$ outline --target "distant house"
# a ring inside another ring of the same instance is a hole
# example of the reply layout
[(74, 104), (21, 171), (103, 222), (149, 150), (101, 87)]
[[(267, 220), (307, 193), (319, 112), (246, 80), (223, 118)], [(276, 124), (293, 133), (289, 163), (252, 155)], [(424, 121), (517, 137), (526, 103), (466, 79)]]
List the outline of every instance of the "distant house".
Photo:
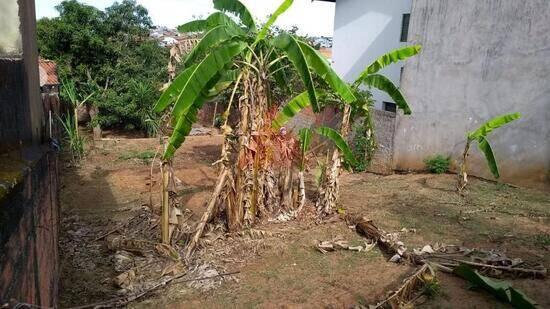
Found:
[(58, 93), (60, 84), (57, 73), (57, 65), (54, 61), (41, 58), (39, 58), (39, 73), (41, 92), (44, 93)]
[[(422, 52), (406, 62), (403, 69), (395, 65), (385, 68), (382, 72), (400, 86), (413, 111), (411, 117), (396, 113), (395, 124), (383, 126), (385, 133), (393, 128), (390, 159), (392, 168), (402, 170), (424, 169), (423, 159), (436, 153), (459, 157), (464, 146), (466, 131), (474, 129), (490, 118), (503, 113), (521, 112), (522, 119), (490, 135), (494, 153), (501, 167), (501, 180), (515, 184), (550, 189), (550, 24), (550, 6), (548, 0), (502, 0), (498, 1), (480, 0), (318, 0), (335, 2), (333, 64), (336, 71), (349, 81), (353, 80), (364, 67), (381, 54), (406, 44), (419, 44), (423, 46)], [(477, 176), (491, 178), (483, 156), (476, 149), (470, 156), (470, 172)], [(375, 91), (376, 107), (380, 109), (393, 109), (391, 100)]]

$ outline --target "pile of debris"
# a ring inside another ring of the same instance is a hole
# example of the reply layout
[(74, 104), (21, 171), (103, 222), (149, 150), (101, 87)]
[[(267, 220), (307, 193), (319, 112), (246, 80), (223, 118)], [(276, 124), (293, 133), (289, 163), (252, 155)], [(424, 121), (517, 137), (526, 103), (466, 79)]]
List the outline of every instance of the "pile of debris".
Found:
[[(71, 269), (78, 269), (86, 273), (96, 273), (96, 286), (103, 285), (102, 291), (103, 297), (113, 297), (110, 299), (79, 307), (79, 308), (108, 307), (120, 306), (149, 294), (170, 283), (185, 282), (189, 288), (205, 291), (220, 285), (223, 280), (234, 280), (231, 276), (237, 272), (228, 273), (209, 263), (195, 258), (191, 264), (182, 259), (185, 240), (189, 238), (183, 233), (178, 242), (171, 245), (159, 244), (156, 236), (160, 234), (159, 225), (159, 217), (147, 207), (141, 207), (134, 216), (119, 223), (112, 220), (104, 220), (100, 222), (93, 218), (93, 225), (90, 218), (82, 218), (75, 215), (66, 217), (63, 221), (64, 235), (60, 242), (61, 250), (64, 254), (63, 260), (72, 264)], [(97, 264), (103, 264), (103, 268), (99, 269)]]
[(500, 278), (504, 276), (523, 277), (542, 279), (547, 277), (547, 270), (543, 265), (528, 263), (518, 258), (509, 258), (503, 253), (498, 252), (467, 248), (461, 246), (437, 244), (431, 245), (425, 245), (422, 249), (407, 250), (405, 244), (398, 239), (399, 233), (388, 233), (379, 228), (370, 220), (366, 218), (355, 219), (355, 228), (358, 233), (377, 244), (383, 252), (390, 256), (389, 261), (397, 263), (407, 262), (419, 268), (406, 279), (398, 290), (392, 293), (384, 300), (372, 307), (377, 308), (389, 307), (394, 308), (407, 308), (413, 306), (423, 292), (430, 289), (436, 281), (436, 270), (453, 274), (468, 281), (475, 287), (486, 290), (502, 300), (517, 308), (535, 308), (535, 302), (519, 291), (513, 288), (507, 281), (495, 281), (488, 277)]

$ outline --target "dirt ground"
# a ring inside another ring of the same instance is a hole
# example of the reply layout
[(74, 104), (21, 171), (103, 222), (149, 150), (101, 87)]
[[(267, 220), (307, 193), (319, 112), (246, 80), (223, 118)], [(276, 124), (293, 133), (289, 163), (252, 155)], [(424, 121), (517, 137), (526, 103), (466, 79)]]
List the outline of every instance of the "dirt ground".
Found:
[[(319, 241), (345, 239), (359, 244), (365, 241), (339, 218), (319, 224), (305, 215), (300, 219), (283, 223), (265, 222), (239, 235), (207, 234), (196, 259), (219, 274), (226, 272), (240, 272), (213, 280), (174, 283), (129, 305), (134, 308), (320, 308), (348, 308), (357, 305), (374, 304), (384, 298), (389, 290), (396, 289), (405, 277), (415, 270), (408, 265), (392, 263), (376, 248), (368, 252), (339, 251), (322, 254), (314, 248)], [(341, 206), (346, 214), (367, 216), (388, 232), (410, 230), (401, 234), (402, 241), (411, 249), (437, 242), (505, 252), (508, 257), (519, 257), (526, 261), (542, 263), (546, 267), (550, 267), (550, 194), (476, 179), (472, 179), (465, 196), (458, 196), (454, 189), (455, 175), (413, 174), (384, 176), (362, 173), (342, 176)], [(78, 168), (66, 165), (62, 172), (62, 211), (61, 246), (62, 257), (61, 307), (67, 307), (105, 300), (119, 295), (111, 279), (118, 274), (112, 256), (103, 239), (96, 240), (99, 235), (131, 217), (149, 204), (149, 189), (150, 161), (156, 150), (157, 141), (153, 139), (112, 139), (97, 141), (85, 160)], [(174, 162), (176, 176), (184, 183), (178, 195), (181, 204), (190, 209), (195, 220), (201, 216), (217, 175), (211, 163), (218, 159), (220, 136), (189, 136)], [(468, 290), (466, 281), (440, 273), (441, 294), (423, 303), (424, 308), (507, 308), (488, 294)], [(507, 279), (545, 308), (550, 308), (549, 280), (519, 279)], [(159, 205), (158, 189), (153, 193), (153, 205)], [(158, 178), (158, 165), (154, 167), (155, 186)]]

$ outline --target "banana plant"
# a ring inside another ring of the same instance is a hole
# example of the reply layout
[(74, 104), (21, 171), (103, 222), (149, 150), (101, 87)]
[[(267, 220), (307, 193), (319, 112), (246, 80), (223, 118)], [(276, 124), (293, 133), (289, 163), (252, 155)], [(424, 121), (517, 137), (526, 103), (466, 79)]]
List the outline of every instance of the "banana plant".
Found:
[[(406, 115), (411, 114), (411, 110), (406, 100), (398, 88), (388, 78), (378, 73), (383, 68), (418, 54), (421, 50), (421, 46), (417, 45), (403, 47), (390, 52), (380, 57), (364, 69), (356, 80), (347, 87), (356, 100), (350, 101), (344, 101), (342, 105), (340, 98), (331, 98), (330, 94), (315, 95), (341, 108), (342, 116), (340, 135), (345, 143), (350, 124), (355, 119), (364, 117), (364, 125), (368, 127), (366, 131), (369, 139), (368, 143), (374, 147), (375, 143), (370, 108), (370, 99), (362, 93), (360, 86), (365, 86), (370, 89), (375, 88), (387, 93), (395, 102), (398, 108), (402, 110)], [(332, 166), (321, 183), (319, 197), (316, 204), (317, 209), (320, 214), (327, 214), (335, 209), (339, 190), (338, 179), (341, 172), (341, 149), (337, 146), (332, 153)], [(304, 92), (289, 101), (276, 116), (273, 122), (275, 128), (284, 126), (290, 120), (306, 107), (311, 106), (314, 111), (318, 111), (318, 105), (314, 106), (310, 98), (309, 92)]]
[[(198, 111), (204, 103), (213, 99), (212, 90), (223, 88), (233, 85), (233, 90), (224, 115), (229, 115), (230, 110), (234, 109), (238, 111), (240, 118), (236, 128), (230, 128), (226, 118), (222, 127), (225, 137), (222, 149), (221, 170), (217, 188), (225, 188), (224, 183), (230, 179), (234, 181), (232, 188), (240, 188), (226, 202), (229, 229), (234, 230), (242, 228), (243, 224), (250, 224), (258, 214), (259, 209), (267, 209), (261, 200), (253, 197), (269, 193), (261, 192), (263, 179), (254, 176), (266, 174), (255, 169), (255, 165), (250, 162), (256, 155), (253, 150), (256, 133), (263, 125), (263, 117), (271, 106), (279, 104), (273, 101), (272, 90), (275, 86), (286, 90), (289, 84), (286, 73), (292, 70), (300, 77), (309, 103), (316, 112), (320, 110), (318, 94), (315, 81), (320, 80), (327, 85), (328, 90), (344, 102), (350, 103), (356, 100), (351, 87), (337, 76), (323, 56), (301, 39), (285, 32), (275, 35), (269, 30), (276, 21), (292, 4), (294, 0), (284, 0), (263, 26), (256, 25), (255, 20), (249, 10), (239, 0), (214, 0), (213, 5), (218, 11), (202, 20), (197, 20), (178, 26), (179, 32), (203, 32), (202, 39), (187, 56), (183, 61), (184, 69), (164, 91), (154, 108), (156, 112), (170, 110), (173, 124), (173, 132), (167, 143), (162, 157), (164, 164), (168, 164), (189, 133)], [(238, 70), (239, 74), (230, 80), (224, 79), (228, 71)], [(236, 161), (231, 162), (228, 152), (232, 149), (237, 149)], [(210, 201), (221, 199), (220, 193), (215, 193)], [(227, 147), (231, 143), (236, 143), (235, 147)], [(200, 227), (196, 233), (203, 233)]]
[(333, 143), (336, 148), (342, 153), (347, 166), (354, 166), (356, 163), (356, 159), (351, 149), (348, 144), (339, 132), (329, 127), (322, 126), (315, 129), (307, 128), (303, 128), (299, 130), (300, 151), (299, 174), (299, 190), (298, 199), (299, 203), (298, 214), (304, 206), (306, 197), (305, 194), (305, 184), (304, 173), (306, 162), (306, 158), (312, 138), (312, 134), (315, 133)]
[(467, 158), (469, 154), (470, 147), (472, 143), (477, 142), (478, 148), (484, 155), (489, 169), (494, 177), (498, 179), (500, 175), (498, 167), (492, 148), (487, 140), (487, 136), (494, 130), (520, 118), (522, 114), (518, 113), (512, 113), (510, 114), (500, 115), (490, 120), (482, 125), (474, 131), (468, 132), (467, 135), (465, 148), (463, 152), (462, 159), (459, 170), (457, 189), (458, 192), (462, 192), (468, 183), (467, 175)]

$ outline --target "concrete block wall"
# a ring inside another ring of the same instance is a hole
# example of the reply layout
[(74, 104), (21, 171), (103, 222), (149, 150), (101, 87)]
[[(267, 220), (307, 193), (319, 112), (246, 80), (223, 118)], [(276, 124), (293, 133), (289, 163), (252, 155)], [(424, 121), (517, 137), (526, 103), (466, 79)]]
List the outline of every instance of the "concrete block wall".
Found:
[(379, 174), (388, 175), (393, 173), (393, 142), (395, 130), (396, 113), (379, 110), (374, 110), (373, 119), (375, 130), (375, 136), (377, 144), (377, 149), (369, 167), (367, 171)]
[[(413, 0), (408, 42), (423, 45), (422, 53), (406, 61), (401, 87), (414, 113), (409, 116), (398, 116), (394, 144), (394, 167), (401, 170), (424, 169), (423, 159), (437, 153), (459, 158), (464, 147), (466, 132), (475, 129), (484, 122), (497, 115), (514, 112), (522, 112), (522, 119), (493, 132), (489, 137), (501, 174), (501, 181), (534, 188), (550, 189), (550, 6), (549, 0), (466, 0), (462, 1), (446, 0)], [(484, 158), (475, 145), (470, 156), (470, 174), (492, 179)]]

